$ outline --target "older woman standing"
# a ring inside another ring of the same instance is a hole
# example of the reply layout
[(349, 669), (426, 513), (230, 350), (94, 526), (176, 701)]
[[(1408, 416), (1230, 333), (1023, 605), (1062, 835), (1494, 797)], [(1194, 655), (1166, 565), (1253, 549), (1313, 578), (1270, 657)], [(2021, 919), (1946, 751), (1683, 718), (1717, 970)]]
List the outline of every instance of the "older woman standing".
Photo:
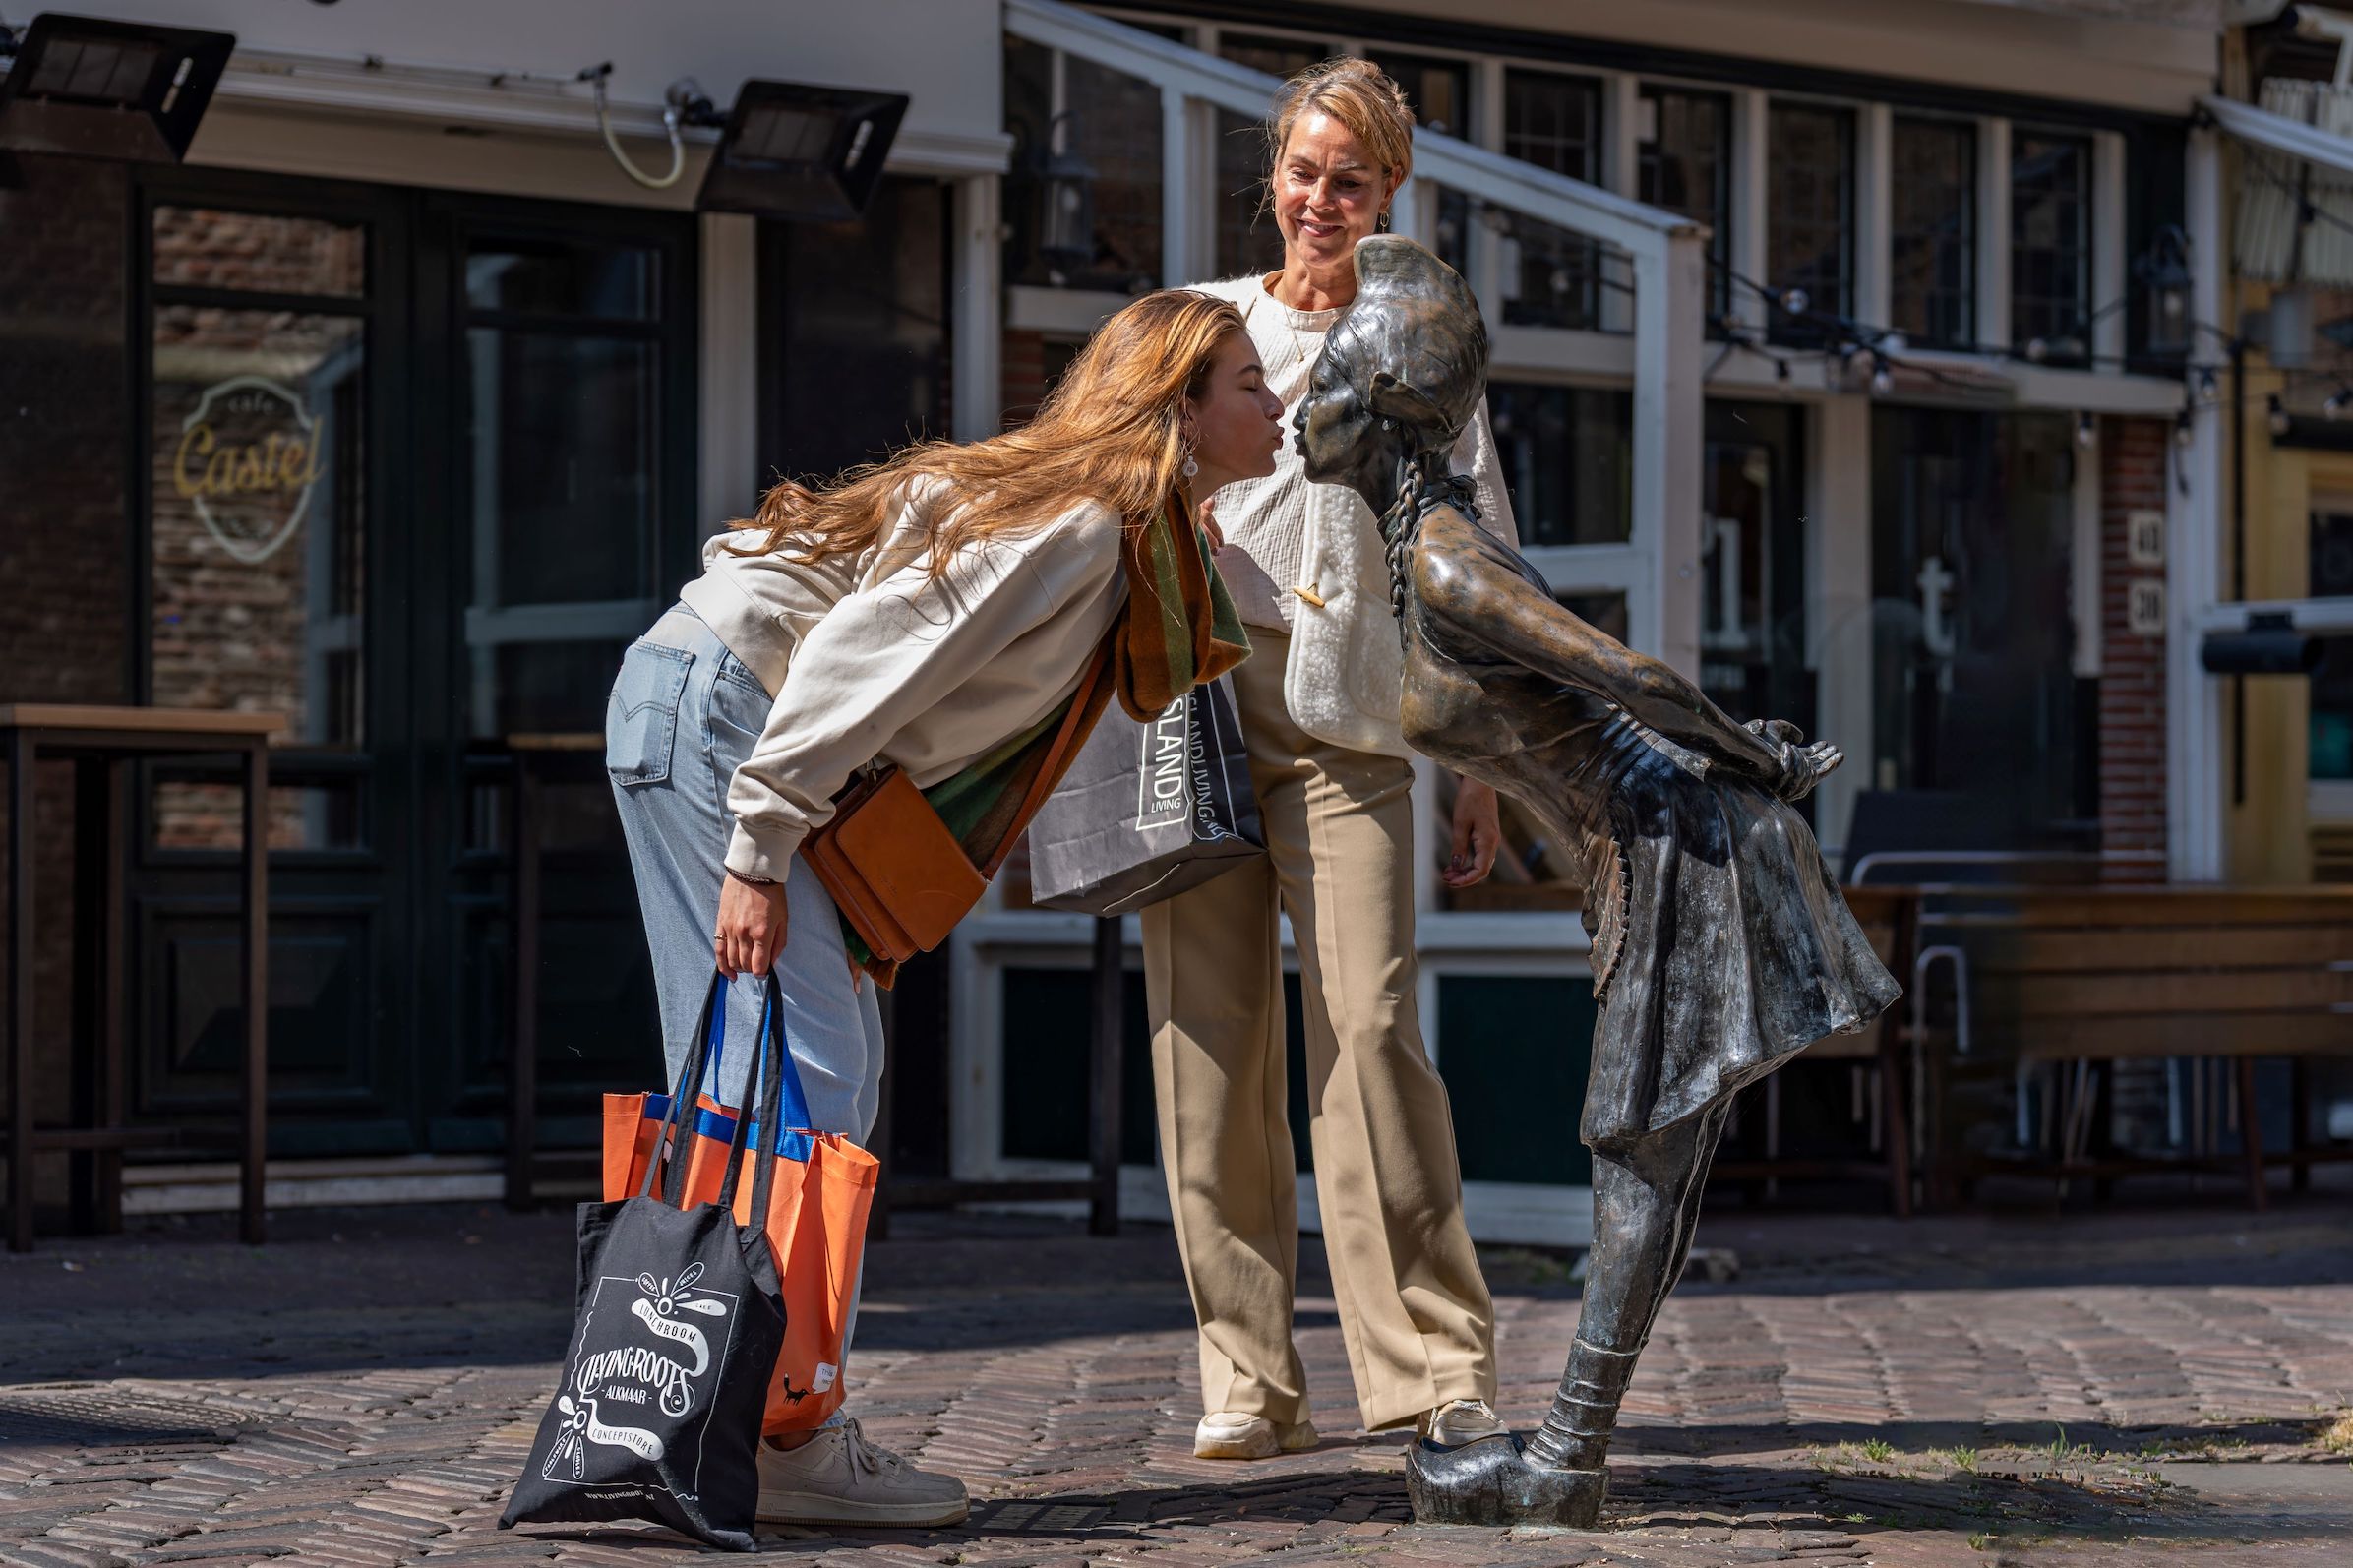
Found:
[[(1235, 485), (1219, 496), (1220, 563), (1257, 650), (1234, 684), (1271, 851), (1266, 860), (1144, 910), (1143, 929), (1161, 1143), (1176, 1233), (1198, 1320), (1205, 1414), (1195, 1433), (1198, 1457), (1251, 1459), (1314, 1444), (1303, 1370), (1291, 1337), (1297, 1240), (1295, 1156), (1289, 1131), (1280, 915), (1289, 913), (1301, 976), (1312, 1155), (1321, 1223), (1361, 1418), (1367, 1430), (1414, 1422), (1425, 1438), (1449, 1446), (1496, 1435), (1492, 1308), (1462, 1215), (1459, 1166), (1445, 1087), (1427, 1058), (1418, 1018), (1411, 753), (1400, 733), (1402, 651), (1376, 519), (1353, 490), (1310, 483), (1288, 449), (1271, 478)], [(1283, 270), (1202, 285), (1240, 309), (1273, 392), (1289, 406), (1303, 398), (1327, 331), (1356, 297), (1355, 246), (1387, 225), (1391, 202), (1411, 172), (1413, 115), (1396, 84), (1363, 60), (1332, 60), (1291, 79), (1268, 117), (1271, 206), (1286, 247)], [(1494, 791), (1467, 780), (1458, 791), (1446, 881), (1464, 887), (1484, 877), (1500, 841)], [(1477, 483), (1479, 514), (1508, 544), (1518, 543), (1482, 404), (1454, 456)]]

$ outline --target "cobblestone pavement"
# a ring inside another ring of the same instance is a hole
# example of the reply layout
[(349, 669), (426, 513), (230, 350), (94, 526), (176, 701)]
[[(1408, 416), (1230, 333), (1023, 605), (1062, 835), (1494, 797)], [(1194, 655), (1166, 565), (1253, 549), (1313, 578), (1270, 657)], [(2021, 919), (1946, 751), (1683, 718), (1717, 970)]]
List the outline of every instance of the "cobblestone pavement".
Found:
[[(853, 1387), (870, 1433), (975, 1485), (973, 1525), (942, 1533), (766, 1533), (764, 1550), (814, 1564), (1203, 1568), (1278, 1553), (1280, 1563), (1703, 1565), (1800, 1560), (1823, 1564), (2344, 1563), (2353, 1532), (2353, 1206), (2313, 1196), (2262, 1221), (2215, 1205), (2049, 1219), (1891, 1222), (1834, 1215), (1712, 1216), (1701, 1242), (1738, 1255), (1736, 1277), (1686, 1280), (1639, 1369), (1623, 1428), (1605, 1532), (1422, 1530), (1407, 1521), (1399, 1438), (1356, 1433), (1338, 1328), (1319, 1258), (1304, 1258), (1299, 1333), (1326, 1438), (1313, 1452), (1247, 1466), (1193, 1461), (1187, 1439), (1198, 1411), (1190, 1318), (1165, 1229), (1095, 1241), (1055, 1221), (963, 1216), (909, 1219), (874, 1253)], [(494, 1529), (568, 1337), (569, 1219), (468, 1208), (285, 1213), (268, 1248), (239, 1248), (209, 1221), (0, 1258), (0, 1557), (21, 1564), (663, 1564), (696, 1555), (672, 1535), (635, 1527)], [(1508, 1417), (1531, 1424), (1543, 1408), (1573, 1326), (1577, 1291), (1556, 1259), (1492, 1252)]]

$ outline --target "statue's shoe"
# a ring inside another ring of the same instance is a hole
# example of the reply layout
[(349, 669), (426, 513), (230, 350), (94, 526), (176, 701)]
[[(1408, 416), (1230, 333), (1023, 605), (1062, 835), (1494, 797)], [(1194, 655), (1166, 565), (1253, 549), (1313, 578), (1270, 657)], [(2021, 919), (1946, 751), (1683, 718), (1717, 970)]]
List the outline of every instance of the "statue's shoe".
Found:
[(1471, 1525), (1501, 1528), (1518, 1525), (1548, 1525), (1590, 1530), (1598, 1527), (1606, 1490), (1606, 1470), (1561, 1470), (1530, 1462), (1516, 1437), (1503, 1435), (1452, 1448), (1418, 1441), (1407, 1449), (1408, 1489), (1417, 1523), (1428, 1525)]

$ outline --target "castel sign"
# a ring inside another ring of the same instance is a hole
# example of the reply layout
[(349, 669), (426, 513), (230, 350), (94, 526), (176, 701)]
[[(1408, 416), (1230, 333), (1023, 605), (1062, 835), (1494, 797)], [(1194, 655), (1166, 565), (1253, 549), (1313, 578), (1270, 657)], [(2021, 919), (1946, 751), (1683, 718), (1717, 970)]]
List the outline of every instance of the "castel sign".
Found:
[(250, 564), (267, 560), (291, 538), (303, 520), (321, 470), (317, 422), (296, 391), (265, 378), (247, 375), (230, 378), (207, 389), (182, 424), (171, 462), (173, 492), (190, 503), (209, 530), (235, 560)]

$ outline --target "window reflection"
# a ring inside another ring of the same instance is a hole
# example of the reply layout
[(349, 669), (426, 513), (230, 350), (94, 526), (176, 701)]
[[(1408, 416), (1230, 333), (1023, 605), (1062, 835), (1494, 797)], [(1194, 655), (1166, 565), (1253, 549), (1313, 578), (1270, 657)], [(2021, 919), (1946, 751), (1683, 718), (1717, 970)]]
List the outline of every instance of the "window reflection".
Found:
[(1891, 324), (1919, 345), (1965, 346), (1973, 343), (1976, 229), (1976, 126), (1967, 122), (1898, 118), (1894, 121), (1891, 242)]
[[(1775, 102), (1768, 109), (1767, 285), (1778, 294), (1802, 290), (1815, 314), (1851, 316), (1853, 272), (1853, 117), (1850, 110), (1811, 104)], [(1776, 311), (1769, 314), (1774, 339), (1794, 344), (1819, 344), (1829, 335), (1825, 328), (1803, 317)]]
[[(1499, 213), (1505, 233), (1502, 272), (1503, 318), (1509, 324), (1591, 330), (1600, 327), (1599, 246), (1566, 230), (1519, 214)], [(1590, 79), (1512, 69), (1505, 78), (1505, 153), (1580, 181), (1599, 182), (1600, 146), (1600, 85)]]
[[(1015, 138), (1013, 168), (1005, 183), (1006, 279), (1017, 284), (1140, 293), (1159, 286), (1162, 272), (1162, 117), (1159, 91), (1149, 84), (1047, 47), (1008, 37), (1005, 42), (1003, 87), (1007, 129)], [(1071, 254), (1049, 249), (1044, 206), (1055, 188), (1046, 176), (1057, 156), (1084, 168), (1084, 231)]]
[(2016, 843), (2045, 841), (2097, 813), (2089, 758), (2095, 740), (2073, 670), (2073, 429), (2066, 415), (1882, 407), (1874, 410), (1873, 529), (1873, 788), (1962, 793), (1980, 804)]
[(2039, 340), (2046, 360), (2079, 362), (2088, 355), (2091, 191), (2091, 145), (2088, 138), (2021, 131), (2014, 133), (2012, 167), (2012, 323), (2014, 342), (2023, 347)]
[(1631, 534), (1631, 472), (1632, 397), (1629, 392), (1498, 382), (1488, 388), (1490, 415), (1503, 476), (1510, 492), (1524, 544), (1530, 548), (1625, 542)]

